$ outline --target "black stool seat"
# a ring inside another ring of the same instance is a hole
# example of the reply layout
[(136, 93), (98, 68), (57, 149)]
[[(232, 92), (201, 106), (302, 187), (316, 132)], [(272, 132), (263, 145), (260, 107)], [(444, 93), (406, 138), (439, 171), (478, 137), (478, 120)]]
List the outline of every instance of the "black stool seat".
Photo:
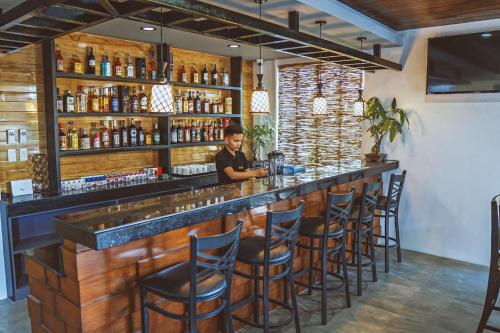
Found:
[[(323, 237), (324, 233), (325, 225), (325, 216), (311, 216), (309, 217), (303, 217), (301, 227), (299, 231), (299, 235), (310, 237)], [(337, 234), (342, 233), (342, 226), (337, 223), (333, 224), (330, 224), (328, 233), (331, 238)]]
[[(264, 261), (265, 246), (266, 244), (265, 237), (257, 236), (251, 236), (240, 240), (240, 248), (237, 255), (237, 260), (245, 263), (252, 264), (262, 264)], [(288, 248), (285, 244), (281, 244), (271, 249), (270, 254), (270, 264), (274, 265), (282, 262), (286, 262), (290, 256), (290, 252)]]
[(396, 200), (392, 199), (390, 201), (388, 206), (387, 203), (388, 197), (386, 196), (379, 195), (376, 207), (376, 209), (383, 210), (384, 210), (388, 207), (396, 207), (398, 204)]
[[(149, 276), (140, 282), (141, 286), (149, 291), (169, 299), (177, 299), (181, 301), (189, 302), (190, 290), (190, 262), (183, 262), (167, 268)], [(206, 271), (201, 278), (197, 279), (196, 294), (197, 301), (206, 301), (218, 297), (223, 294), (227, 285), (224, 274), (214, 271)]]

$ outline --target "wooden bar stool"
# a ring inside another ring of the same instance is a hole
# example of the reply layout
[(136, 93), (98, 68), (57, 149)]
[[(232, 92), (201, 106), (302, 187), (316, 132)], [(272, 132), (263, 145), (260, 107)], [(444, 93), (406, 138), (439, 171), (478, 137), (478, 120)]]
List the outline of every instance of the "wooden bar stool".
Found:
[[(362, 267), (371, 266), (373, 282), (377, 281), (375, 254), (373, 232), (373, 227), (374, 213), (378, 198), (380, 182), (374, 183), (364, 183), (360, 204), (355, 206), (350, 216), (351, 227), (347, 231), (353, 233), (353, 237), (351, 241), (351, 248), (349, 252), (351, 253), (351, 261), (348, 265), (357, 267), (357, 292), (360, 297), (362, 294)], [(365, 251), (363, 251), (363, 240), (365, 244)], [(363, 262), (363, 258), (367, 258), (368, 261)]]
[[(233, 318), (248, 325), (262, 328), (267, 333), (269, 329), (284, 326), (294, 320), (296, 332), (300, 333), (300, 327), (295, 288), (293, 264), (294, 258), (294, 252), (303, 213), (304, 204), (302, 200), (294, 210), (278, 212), (268, 211), (265, 232), (265, 236), (255, 236), (244, 238), (240, 241), (240, 246), (237, 256), (238, 261), (252, 266), (253, 274), (247, 274), (236, 270), (234, 274), (253, 280), (254, 284), (253, 294), (232, 306), (233, 311), (249, 304), (254, 304), (254, 317), (252, 322), (233, 314)], [(270, 302), (282, 306), (290, 312), (290, 316), (287, 320), (271, 325), (270, 320)], [(284, 302), (269, 298), (269, 281), (284, 280)], [(282, 267), (282, 271), (270, 276), (270, 269), (277, 266)], [(263, 324), (260, 324), (260, 299), (262, 299), (263, 307)], [(292, 306), (289, 305), (288, 292), (290, 292)], [(260, 294), (260, 281), (262, 281), (262, 294)], [(261, 266), (263, 273), (259, 274)]]
[[(346, 255), (346, 243), (347, 225), (349, 221), (355, 193), (355, 187), (350, 193), (342, 194), (328, 194), (326, 212), (324, 216), (318, 216), (304, 217), (300, 228), (299, 235), (305, 238), (309, 238), (309, 243), (304, 245), (300, 244), (299, 246), (308, 250), (310, 255), (309, 260), (309, 267), (304, 269), (296, 274), (296, 278), (308, 272), (308, 285), (297, 281), (296, 283), (304, 286), (308, 288), (308, 294), (311, 295), (313, 289), (322, 291), (322, 324), (326, 326), (327, 318), (327, 291), (333, 289), (328, 287), (327, 274), (340, 279), (345, 289), (346, 307), (351, 307)], [(328, 272), (327, 267), (328, 262), (332, 256), (337, 257), (337, 271), (340, 261), (342, 266), (342, 276), (337, 272)], [(314, 251), (320, 251), (321, 259), (321, 270), (314, 267)], [(314, 272), (319, 270), (321, 273), (321, 283), (318, 285), (313, 283), (313, 276)], [(314, 244), (314, 240), (320, 240), (320, 246), (315, 248)], [(334, 241), (333, 247), (328, 245)]]
[(493, 310), (500, 311), (500, 308), (496, 304), (498, 298), (500, 287), (500, 266), (499, 261), (500, 257), (499, 230), (500, 217), (499, 219), (500, 203), (500, 195), (498, 195), (492, 199), (491, 204), (491, 247), (490, 266), (488, 284), (485, 302), (480, 321), (477, 328), (477, 333), (482, 333), (485, 329), (491, 331), (500, 332), (500, 328), (488, 325), (488, 321)]
[[(375, 217), (384, 218), (384, 234), (374, 234), (375, 237), (384, 239), (384, 245), (375, 244), (376, 247), (384, 247), (385, 258), (385, 272), (389, 273), (389, 248), (396, 247), (397, 251), (397, 256), (398, 262), (401, 262), (401, 254), (400, 239), (398, 215), (399, 209), (399, 205), (407, 172), (405, 169), (401, 175), (391, 174), (388, 192), (388, 196), (379, 195), (376, 209), (380, 210), (383, 214), (375, 214)], [(389, 227), (389, 223), (391, 216), (394, 220), (395, 228), (395, 238), (390, 236)]]
[[(243, 222), (239, 220), (236, 227), (227, 233), (213, 236), (203, 237), (190, 236), (190, 260), (164, 269), (145, 278), (139, 283), (141, 294), (142, 324), (142, 332), (149, 332), (149, 324), (148, 309), (152, 310), (173, 319), (187, 321), (189, 333), (197, 332), (197, 320), (207, 319), (224, 313), (224, 319), (223, 332), (234, 332), (231, 314), (231, 305), (230, 300), (232, 275), (234, 270), (234, 264), (239, 244), (240, 234)], [(176, 314), (160, 308), (156, 303), (148, 302), (148, 293), (154, 294), (166, 300), (185, 304), (188, 308), (187, 314)], [(221, 300), (216, 309), (205, 313), (197, 314), (196, 309), (197, 303), (212, 301), (217, 299)]]

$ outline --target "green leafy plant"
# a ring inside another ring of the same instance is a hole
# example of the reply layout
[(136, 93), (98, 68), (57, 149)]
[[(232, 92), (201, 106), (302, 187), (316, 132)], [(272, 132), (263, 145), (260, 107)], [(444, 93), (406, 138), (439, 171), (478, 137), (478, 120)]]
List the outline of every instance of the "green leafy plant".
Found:
[(397, 103), (395, 98), (393, 99), (389, 110), (386, 110), (382, 105), (380, 101), (377, 97), (372, 97), (367, 102), (364, 118), (370, 122), (370, 126), (368, 131), (374, 139), (375, 143), (371, 150), (372, 155), (373, 154), (379, 155), (381, 143), (385, 135), (389, 134), (389, 139), (392, 144), (398, 133), (401, 134), (404, 125), (409, 126), (407, 114), (403, 109), (397, 107)]
[(252, 126), (248, 126), (243, 129), (244, 135), (248, 140), (250, 140), (253, 157), (252, 155), (252, 160), (257, 160), (258, 152), (263, 148), (267, 146), (271, 143), (273, 139), (275, 134), (275, 130), (271, 123), (267, 122), (263, 124), (256, 124)]

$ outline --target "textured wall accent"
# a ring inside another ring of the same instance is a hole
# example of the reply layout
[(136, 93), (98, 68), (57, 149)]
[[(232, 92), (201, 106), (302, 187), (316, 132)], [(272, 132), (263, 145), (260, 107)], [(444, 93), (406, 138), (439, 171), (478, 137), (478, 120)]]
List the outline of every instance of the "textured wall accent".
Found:
[(317, 93), (317, 64), (295, 64), (279, 66), (279, 119), (278, 123), (279, 139), (278, 147), (285, 153), (287, 163), (307, 165), (330, 165), (336, 163), (361, 159), (360, 145), (361, 147), (362, 129), (361, 123), (352, 115), (352, 108), (358, 97), (358, 89), (361, 79), (361, 72), (330, 64), (322, 64), (323, 95), (328, 99), (328, 114), (320, 118), (312, 116), (312, 101)]

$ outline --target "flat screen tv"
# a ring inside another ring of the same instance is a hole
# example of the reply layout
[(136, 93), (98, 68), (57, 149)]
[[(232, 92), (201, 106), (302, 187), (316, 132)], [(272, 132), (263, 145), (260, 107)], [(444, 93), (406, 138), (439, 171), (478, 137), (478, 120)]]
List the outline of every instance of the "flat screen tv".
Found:
[(500, 92), (500, 31), (487, 32), (452, 36), (433, 38), (429, 39), (428, 44), (427, 87), (427, 94), (479, 93), (483, 93)]

